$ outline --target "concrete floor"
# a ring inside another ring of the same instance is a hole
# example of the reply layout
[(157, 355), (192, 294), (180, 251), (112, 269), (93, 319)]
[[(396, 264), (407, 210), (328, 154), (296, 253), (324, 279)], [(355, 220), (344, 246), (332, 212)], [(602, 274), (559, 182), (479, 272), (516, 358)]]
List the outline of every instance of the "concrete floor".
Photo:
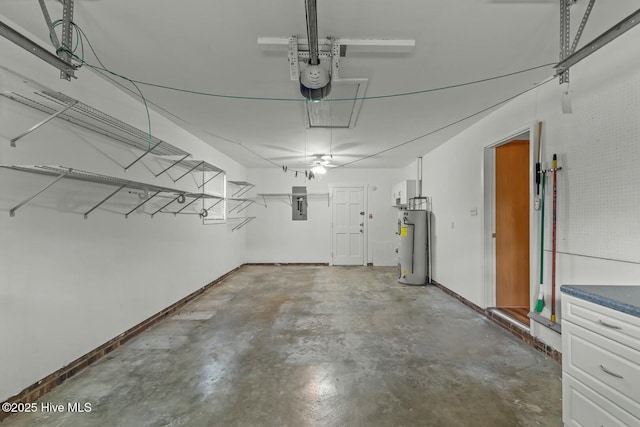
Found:
[(40, 403), (91, 402), (91, 413), (21, 414), (7, 418), (2, 426), (377, 426), (561, 426), (561, 366), (518, 340), (434, 286), (410, 287), (395, 283), (395, 268), (288, 266), (246, 266), (195, 301), (44, 396)]

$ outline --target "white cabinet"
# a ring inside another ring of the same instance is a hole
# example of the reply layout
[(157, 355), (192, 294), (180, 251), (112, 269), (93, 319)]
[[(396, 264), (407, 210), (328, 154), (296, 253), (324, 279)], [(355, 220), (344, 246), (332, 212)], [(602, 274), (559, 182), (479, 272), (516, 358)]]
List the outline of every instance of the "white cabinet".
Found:
[(563, 293), (562, 297), (563, 383), (563, 422), (567, 426), (640, 426), (640, 318)]
[(406, 180), (397, 184), (392, 187), (392, 206), (407, 206), (409, 202), (409, 199), (416, 197), (416, 180)]

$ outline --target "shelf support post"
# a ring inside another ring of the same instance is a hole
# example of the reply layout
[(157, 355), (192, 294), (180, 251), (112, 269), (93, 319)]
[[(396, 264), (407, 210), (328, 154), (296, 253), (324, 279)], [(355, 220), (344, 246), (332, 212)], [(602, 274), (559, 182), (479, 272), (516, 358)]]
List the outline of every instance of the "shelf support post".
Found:
[[(569, 55), (570, 45), (570, 0), (560, 0), (560, 63)], [(569, 83), (569, 70), (565, 69), (559, 75), (559, 84)]]
[[(58, 54), (64, 62), (71, 63), (71, 54), (70, 52), (72, 48), (72, 27), (71, 23), (73, 18), (74, 0), (62, 0), (63, 5), (62, 28), (62, 38), (61, 47), (63, 50)], [(73, 76), (73, 72), (61, 71), (60, 76), (61, 79), (71, 80)]]

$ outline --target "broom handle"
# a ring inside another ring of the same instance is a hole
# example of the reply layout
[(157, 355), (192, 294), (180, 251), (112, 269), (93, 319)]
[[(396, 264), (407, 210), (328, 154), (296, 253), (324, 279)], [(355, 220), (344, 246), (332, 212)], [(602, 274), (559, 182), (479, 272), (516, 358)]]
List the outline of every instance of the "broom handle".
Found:
[(543, 274), (544, 254), (544, 232), (545, 210), (545, 172), (541, 171), (542, 176), (541, 179), (541, 184), (542, 188), (541, 193), (541, 230), (540, 253), (540, 279), (539, 283), (543, 285), (544, 278)]
[(552, 285), (551, 308), (551, 321), (555, 323), (556, 319), (555, 309), (556, 275), (556, 246), (557, 202), (557, 157), (555, 153), (553, 156), (553, 163), (552, 167), (553, 173), (553, 206), (552, 210), (553, 212), (552, 216), (553, 220), (552, 231)]
[(538, 121), (538, 133), (537, 137), (538, 147), (537, 146), (538, 152), (538, 156), (536, 164), (536, 178), (535, 176), (536, 184), (536, 195), (540, 195), (540, 190), (541, 174), (544, 173), (541, 166), (542, 162), (541, 141), (542, 125), (542, 121)]

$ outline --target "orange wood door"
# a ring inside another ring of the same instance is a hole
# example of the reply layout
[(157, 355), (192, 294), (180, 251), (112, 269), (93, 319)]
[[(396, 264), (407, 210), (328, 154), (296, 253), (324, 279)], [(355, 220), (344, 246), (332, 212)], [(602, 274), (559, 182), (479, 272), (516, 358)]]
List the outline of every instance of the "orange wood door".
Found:
[(496, 307), (530, 307), (529, 233), (529, 140), (515, 140), (496, 148)]

